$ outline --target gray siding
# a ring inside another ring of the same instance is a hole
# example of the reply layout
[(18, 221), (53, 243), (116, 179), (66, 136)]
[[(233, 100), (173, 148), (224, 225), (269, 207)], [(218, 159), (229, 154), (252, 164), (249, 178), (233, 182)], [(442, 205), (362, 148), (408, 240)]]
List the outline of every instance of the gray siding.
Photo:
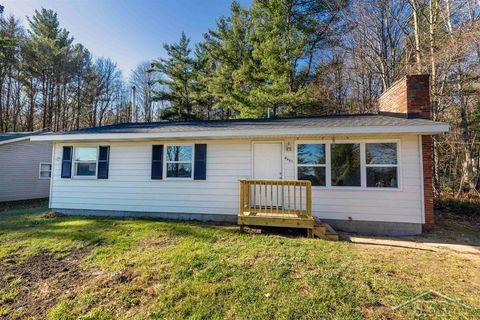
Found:
[(0, 201), (8, 201), (43, 198), (49, 196), (50, 179), (39, 179), (39, 163), (51, 163), (52, 151), (51, 143), (45, 142), (32, 142), (27, 139), (22, 141), (0, 145)]

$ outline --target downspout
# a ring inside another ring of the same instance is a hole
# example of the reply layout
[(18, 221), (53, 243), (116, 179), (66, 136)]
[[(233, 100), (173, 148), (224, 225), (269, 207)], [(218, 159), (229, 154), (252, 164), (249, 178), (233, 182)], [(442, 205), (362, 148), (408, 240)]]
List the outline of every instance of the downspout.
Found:
[(49, 201), (48, 208), (51, 209), (52, 207), (52, 196), (53, 184), (55, 168), (55, 142), (52, 142), (52, 151), (51, 170), (50, 184), (49, 191)]
[(423, 162), (423, 152), (422, 135), (418, 135), (418, 145), (419, 159), (420, 179), (420, 183), (421, 195), (420, 199), (421, 207), (421, 223), (425, 225), (425, 203), (424, 196), (425, 198), (424, 187), (424, 176), (423, 171), (424, 173)]

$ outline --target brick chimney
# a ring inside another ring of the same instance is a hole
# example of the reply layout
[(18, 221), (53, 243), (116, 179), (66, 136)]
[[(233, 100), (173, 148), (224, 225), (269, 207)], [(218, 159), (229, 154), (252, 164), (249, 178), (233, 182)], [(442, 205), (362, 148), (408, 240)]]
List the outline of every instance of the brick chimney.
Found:
[[(432, 112), (430, 98), (429, 75), (407, 75), (395, 83), (382, 94), (379, 98), (379, 113), (385, 115), (403, 117), (410, 119), (418, 118), (432, 120)], [(434, 223), (434, 212), (433, 201), (434, 197), (433, 188), (433, 139), (431, 135), (421, 135), (422, 149), (423, 179), (424, 213), (425, 223), (427, 227)]]
[(416, 118), (431, 119), (431, 111), (429, 87), (429, 75), (408, 75), (396, 82), (379, 97), (379, 112), (386, 115), (399, 116), (411, 119)]

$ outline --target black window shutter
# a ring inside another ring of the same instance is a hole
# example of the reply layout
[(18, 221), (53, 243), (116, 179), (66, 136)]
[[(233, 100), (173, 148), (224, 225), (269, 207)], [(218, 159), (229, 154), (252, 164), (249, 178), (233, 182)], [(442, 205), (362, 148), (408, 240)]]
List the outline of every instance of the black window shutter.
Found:
[(205, 144), (195, 144), (194, 161), (194, 180), (206, 180), (206, 170), (207, 150), (207, 145)]
[(64, 146), (63, 148), (62, 161), (61, 178), (71, 178), (72, 160), (72, 155), (73, 147), (69, 146)]
[(163, 145), (152, 145), (152, 162), (151, 175), (151, 179), (162, 179), (163, 177)]
[(100, 179), (108, 179), (109, 169), (109, 160), (110, 146), (100, 146), (99, 148), (98, 169), (97, 178)]

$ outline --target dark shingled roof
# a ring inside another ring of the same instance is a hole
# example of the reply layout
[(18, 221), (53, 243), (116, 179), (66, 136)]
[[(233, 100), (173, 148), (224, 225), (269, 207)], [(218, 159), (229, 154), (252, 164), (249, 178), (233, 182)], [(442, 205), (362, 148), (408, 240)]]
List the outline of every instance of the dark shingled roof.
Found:
[(379, 127), (414, 126), (442, 124), (431, 120), (417, 119), (410, 119), (374, 114), (363, 114), (361, 115), (344, 115), (312, 117), (254, 119), (212, 120), (191, 121), (179, 122), (170, 122), (166, 121), (145, 123), (126, 123), (76, 130), (52, 134), (70, 134), (135, 133), (157, 133), (199, 131), (226, 130), (243, 130), (266, 129), (322, 127)]
[(34, 135), (39, 134), (39, 132), (16, 132), (14, 133), (0, 133), (0, 142), (4, 142), (10, 140), (26, 137)]

